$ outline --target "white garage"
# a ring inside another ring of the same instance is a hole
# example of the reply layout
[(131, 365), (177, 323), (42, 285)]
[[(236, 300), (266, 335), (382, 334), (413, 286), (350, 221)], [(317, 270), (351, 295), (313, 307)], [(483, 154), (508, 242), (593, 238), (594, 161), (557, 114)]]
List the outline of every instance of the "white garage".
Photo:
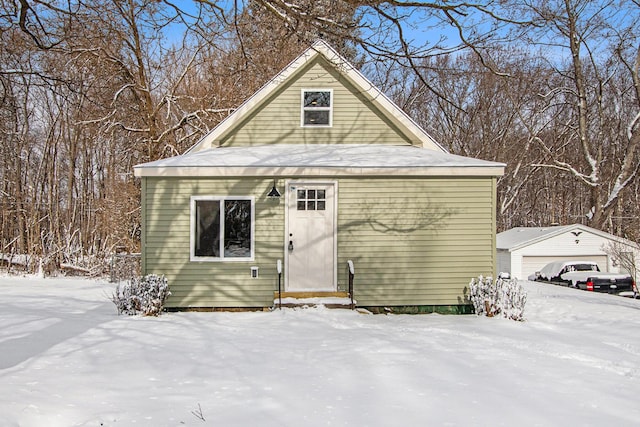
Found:
[[(509, 272), (513, 277), (524, 279), (538, 271), (545, 265), (551, 262), (563, 260), (581, 260), (597, 262), (602, 271), (619, 272), (627, 272), (637, 275), (637, 269), (621, 267), (620, 261), (617, 257), (622, 256), (630, 260), (633, 266), (637, 266), (639, 259), (638, 245), (608, 233), (593, 228), (578, 224), (563, 226), (537, 227), (516, 227), (496, 235), (497, 259), (498, 272)], [(613, 245), (617, 245), (616, 252), (609, 249)], [(626, 266), (630, 263), (621, 263)]]

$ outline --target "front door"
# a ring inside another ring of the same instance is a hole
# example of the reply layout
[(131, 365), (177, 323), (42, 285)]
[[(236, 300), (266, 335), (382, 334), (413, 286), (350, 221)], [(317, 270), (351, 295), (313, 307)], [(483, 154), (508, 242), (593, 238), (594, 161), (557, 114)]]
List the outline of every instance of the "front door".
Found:
[(286, 245), (287, 257), (287, 269), (285, 279), (287, 291), (336, 291), (336, 283), (335, 199), (336, 187), (335, 183), (290, 182), (287, 186), (287, 197), (288, 221)]

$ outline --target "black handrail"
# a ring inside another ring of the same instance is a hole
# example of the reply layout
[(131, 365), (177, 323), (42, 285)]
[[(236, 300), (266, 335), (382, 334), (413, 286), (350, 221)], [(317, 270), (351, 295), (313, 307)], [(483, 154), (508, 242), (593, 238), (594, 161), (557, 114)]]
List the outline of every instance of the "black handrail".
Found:
[(282, 268), (282, 263), (280, 259), (279, 260), (278, 258), (277, 263), (278, 283), (278, 292), (279, 308), (281, 311), (282, 305), (281, 282)]
[(351, 300), (350, 307), (352, 310), (355, 308), (353, 291), (354, 283), (355, 270), (354, 265), (352, 260), (348, 260), (347, 262), (348, 272), (348, 292)]

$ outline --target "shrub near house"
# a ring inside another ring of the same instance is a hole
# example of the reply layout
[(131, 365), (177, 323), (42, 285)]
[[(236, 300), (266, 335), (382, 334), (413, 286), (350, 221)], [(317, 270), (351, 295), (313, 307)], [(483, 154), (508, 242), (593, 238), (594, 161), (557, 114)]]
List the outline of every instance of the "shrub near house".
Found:
[(151, 274), (141, 278), (134, 278), (123, 284), (119, 283), (116, 288), (112, 296), (112, 300), (116, 306), (119, 314), (135, 315), (140, 313), (146, 316), (156, 316), (160, 314), (167, 299), (171, 294), (165, 277)]

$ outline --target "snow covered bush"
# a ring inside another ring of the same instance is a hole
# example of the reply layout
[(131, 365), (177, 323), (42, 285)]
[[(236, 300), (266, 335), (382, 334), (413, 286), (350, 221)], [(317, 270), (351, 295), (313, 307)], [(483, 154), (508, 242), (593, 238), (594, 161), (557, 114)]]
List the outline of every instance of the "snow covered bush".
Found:
[(118, 284), (112, 297), (113, 304), (115, 304), (119, 314), (124, 313), (130, 315), (141, 313), (146, 316), (157, 316), (162, 310), (167, 299), (171, 294), (165, 277), (151, 274), (140, 278), (134, 278), (123, 284)]
[(518, 321), (524, 320), (524, 312), (527, 296), (526, 292), (516, 279), (505, 279), (499, 278), (495, 281), (490, 277), (484, 278), (480, 276), (477, 278), (473, 278), (469, 284), (470, 292), (470, 298), (474, 307), (476, 314), (481, 315), (485, 315), (489, 317), (498, 316)]

